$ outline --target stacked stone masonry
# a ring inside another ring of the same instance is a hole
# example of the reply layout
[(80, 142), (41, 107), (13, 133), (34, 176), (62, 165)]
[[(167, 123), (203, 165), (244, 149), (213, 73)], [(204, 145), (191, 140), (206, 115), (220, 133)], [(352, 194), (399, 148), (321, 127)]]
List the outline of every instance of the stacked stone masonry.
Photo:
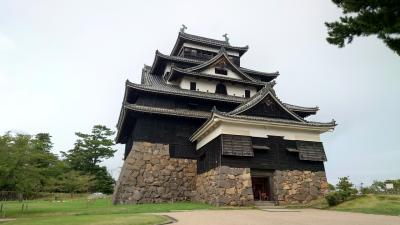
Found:
[(221, 166), (198, 175), (196, 181), (196, 191), (195, 200), (198, 201), (220, 206), (227, 205), (234, 206), (253, 205), (253, 196), (250, 169), (246, 168), (233, 168), (225, 166)]
[(114, 204), (135, 203), (148, 203), (157, 202), (178, 201), (191, 200), (194, 194), (196, 173), (196, 161), (187, 159), (178, 159), (170, 158), (168, 145), (143, 142), (135, 142), (130, 153), (126, 159), (122, 168), (119, 179), (114, 191), (113, 200)]
[[(251, 178), (251, 169), (247, 168), (233, 168), (226, 166), (220, 166), (201, 174), (197, 174), (196, 167), (196, 160), (170, 158), (169, 153), (169, 146), (164, 144), (157, 144), (145, 142), (135, 142), (130, 153), (126, 159), (122, 168), (118, 182), (115, 188), (113, 199), (114, 204), (145, 203), (160, 202), (181, 201), (192, 200), (221, 206), (225, 205), (236, 206), (253, 205), (254, 201)], [(328, 185), (324, 171), (317, 172), (293, 170), (287, 171), (274, 171), (272, 180), (274, 200), (280, 204), (305, 203), (324, 195), (328, 192)]]
[(323, 196), (328, 193), (328, 183), (326, 177), (325, 172), (321, 171), (317, 172), (307, 171), (292, 170), (290, 171), (275, 171), (273, 180), (275, 200), (280, 204), (284, 204), (305, 203)]

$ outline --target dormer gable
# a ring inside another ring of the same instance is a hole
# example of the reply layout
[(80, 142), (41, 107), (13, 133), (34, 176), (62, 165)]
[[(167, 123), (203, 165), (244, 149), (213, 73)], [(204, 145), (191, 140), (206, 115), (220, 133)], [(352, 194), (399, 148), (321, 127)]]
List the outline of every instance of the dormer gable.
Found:
[(247, 101), (243, 103), (233, 110), (227, 114), (232, 115), (243, 115), (259, 117), (278, 118), (278, 119), (293, 120), (301, 122), (305, 120), (300, 117), (289, 109), (276, 97), (275, 92), (272, 87), (275, 84), (273, 83), (267, 85), (256, 94)]
[(218, 54), (216, 56), (209, 60), (197, 66), (191, 67), (192, 68), (187, 68), (187, 71), (200, 73), (219, 76), (225, 76), (231, 78), (245, 80), (254, 82), (258, 82), (255, 79), (249, 76), (238, 68), (232, 61), (226, 53), (225, 49), (222, 48)]

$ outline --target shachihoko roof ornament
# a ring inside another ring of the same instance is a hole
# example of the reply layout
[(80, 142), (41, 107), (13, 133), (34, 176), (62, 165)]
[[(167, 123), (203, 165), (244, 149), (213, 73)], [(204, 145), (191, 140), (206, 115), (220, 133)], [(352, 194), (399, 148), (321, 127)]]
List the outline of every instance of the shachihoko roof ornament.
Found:
[(186, 28), (187, 30), (187, 25), (186, 27), (183, 23), (181, 29), (180, 27), (180, 32), (185, 33)]
[(229, 38), (227, 33), (226, 33), (222, 35), (225, 39), (225, 41), (229, 46)]

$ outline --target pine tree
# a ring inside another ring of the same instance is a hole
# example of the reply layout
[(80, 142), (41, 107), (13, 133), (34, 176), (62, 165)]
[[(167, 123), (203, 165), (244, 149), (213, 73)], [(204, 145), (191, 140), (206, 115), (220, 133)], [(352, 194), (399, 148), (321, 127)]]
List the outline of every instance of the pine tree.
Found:
[(364, 1), (346, 0), (332, 0), (334, 4), (341, 8), (345, 16), (340, 17), (340, 21), (337, 21), (329, 23), (325, 23), (328, 29), (328, 34), (327, 41), (331, 44), (341, 47), (345, 47), (345, 41), (348, 44), (352, 42), (355, 36), (363, 36), (376, 35), (380, 39), (391, 49), (400, 55), (400, 1), (396, 0), (368, 0)]

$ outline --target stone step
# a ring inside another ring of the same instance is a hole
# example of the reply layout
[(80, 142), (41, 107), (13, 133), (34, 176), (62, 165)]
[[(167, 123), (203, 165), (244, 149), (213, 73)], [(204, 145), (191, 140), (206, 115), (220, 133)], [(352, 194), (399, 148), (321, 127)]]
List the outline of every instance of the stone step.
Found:
[(256, 208), (263, 210), (268, 209), (283, 209), (284, 207), (276, 205), (276, 203), (272, 201), (255, 201), (254, 203)]
[(271, 201), (254, 201), (255, 206), (274, 206), (276, 205), (275, 202)]

